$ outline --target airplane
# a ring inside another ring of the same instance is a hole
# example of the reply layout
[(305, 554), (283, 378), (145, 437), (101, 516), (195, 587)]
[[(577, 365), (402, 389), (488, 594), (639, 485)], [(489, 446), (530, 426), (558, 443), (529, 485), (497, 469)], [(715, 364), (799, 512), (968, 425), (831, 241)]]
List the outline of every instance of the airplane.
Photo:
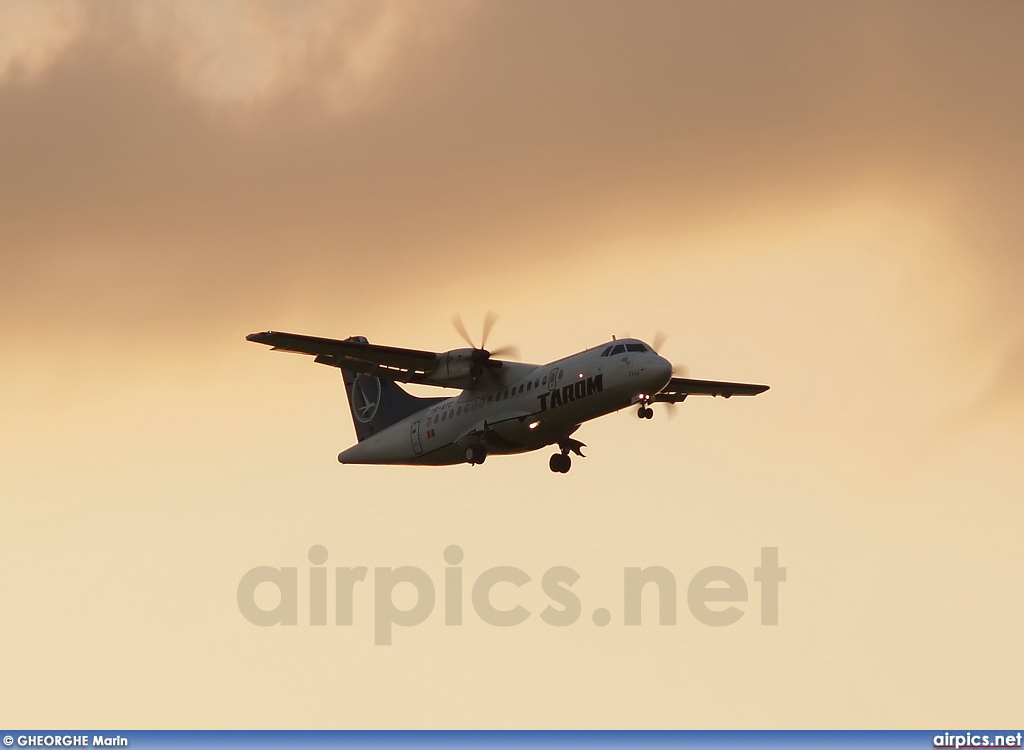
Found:
[[(272, 350), (314, 355), (314, 362), (341, 369), (358, 442), (338, 455), (341, 464), (428, 465), (483, 464), (488, 455), (517, 454), (557, 445), (548, 465), (552, 472), (567, 473), (571, 468), (571, 453), (583, 458), (585, 444), (571, 437), (586, 421), (636, 405), (638, 418), (652, 419), (652, 403), (676, 404), (693, 395), (723, 396), (756, 395), (770, 389), (767, 385), (701, 380), (673, 376), (673, 365), (648, 344), (636, 338), (616, 338), (546, 364), (530, 364), (497, 358), (513, 349), (488, 351), (484, 346), (495, 317), (487, 315), (480, 347), (474, 344), (457, 315), (452, 322), (470, 347), (438, 352), (374, 345), (360, 335), (341, 340), (273, 331), (249, 334), (246, 340), (271, 346)], [(398, 384), (410, 383), (462, 390), (453, 397), (416, 397)]]

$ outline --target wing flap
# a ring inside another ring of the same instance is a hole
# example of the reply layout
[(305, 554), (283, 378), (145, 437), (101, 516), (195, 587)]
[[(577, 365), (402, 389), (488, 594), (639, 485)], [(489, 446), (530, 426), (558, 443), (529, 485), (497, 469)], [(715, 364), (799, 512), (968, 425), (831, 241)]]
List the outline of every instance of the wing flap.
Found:
[(672, 378), (668, 384), (658, 393), (654, 396), (653, 401), (660, 402), (674, 403), (682, 401), (689, 395), (700, 395), (721, 396), (725, 398), (729, 398), (734, 395), (754, 396), (769, 389), (769, 385), (739, 383), (720, 381), (700, 380), (685, 378)]

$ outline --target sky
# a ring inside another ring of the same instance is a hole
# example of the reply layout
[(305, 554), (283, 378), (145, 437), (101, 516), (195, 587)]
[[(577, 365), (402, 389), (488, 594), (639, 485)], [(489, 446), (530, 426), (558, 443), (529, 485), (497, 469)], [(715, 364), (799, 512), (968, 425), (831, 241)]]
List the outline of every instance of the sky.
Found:
[[(0, 1), (0, 314), (7, 323), (0, 361), (0, 620), (0, 724), (150, 728), (922, 728), (1008, 724), (1022, 703), (1024, 523), (1024, 341), (1024, 98), (1023, 5), (1011, 2), (634, 2), (86, 2)], [(576, 435), (590, 447), (567, 476), (547, 471), (548, 451), (447, 468), (339, 466), (334, 456), (356, 440), (337, 371), (245, 342), (248, 332), (275, 329), (441, 351), (462, 345), (449, 320), (456, 311), (477, 330), (489, 309), (500, 314), (490, 344), (517, 344), (525, 361), (543, 363), (621, 335), (668, 338), (661, 352), (691, 376), (771, 384), (757, 399), (692, 399), (648, 422), (627, 411), (584, 425)], [(431, 617), (374, 646), (374, 567), (423, 568), (440, 592)], [(257, 628), (238, 612), (238, 581), (254, 566), (299, 568), (298, 625)], [(350, 626), (308, 624), (308, 549), (326, 547), (329, 566), (368, 566)], [(687, 610), (687, 582), (709, 565), (735, 568), (750, 590), (737, 624), (709, 628)], [(657, 625), (657, 597), (646, 591), (641, 627), (623, 625), (623, 568), (665, 566), (678, 580), (677, 624)], [(469, 607), (471, 581), (498, 564), (527, 570), (531, 584), (494, 589), (495, 604), (527, 606), (532, 617), (514, 628), (488, 626)], [(583, 616), (565, 629), (542, 622), (544, 570), (573, 567)], [(444, 549), (462, 547), (466, 613), (462, 626), (444, 625)], [(782, 567), (778, 626), (759, 624), (761, 547), (777, 547)], [(607, 628), (590, 620), (597, 606), (612, 612)]]

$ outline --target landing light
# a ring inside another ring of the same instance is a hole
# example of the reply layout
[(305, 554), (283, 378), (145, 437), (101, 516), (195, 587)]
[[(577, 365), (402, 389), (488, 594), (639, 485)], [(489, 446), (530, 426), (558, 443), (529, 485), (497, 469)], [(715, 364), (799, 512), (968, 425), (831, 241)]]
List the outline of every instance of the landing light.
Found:
[(537, 428), (539, 426), (540, 422), (538, 421), (534, 421), (528, 425), (528, 428), (532, 430)]

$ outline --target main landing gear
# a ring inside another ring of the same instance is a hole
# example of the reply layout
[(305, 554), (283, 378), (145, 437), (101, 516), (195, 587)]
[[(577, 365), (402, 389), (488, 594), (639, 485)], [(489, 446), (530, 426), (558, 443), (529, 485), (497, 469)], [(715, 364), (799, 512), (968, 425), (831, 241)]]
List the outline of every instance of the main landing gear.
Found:
[(472, 465), (481, 464), (484, 462), (487, 456), (486, 448), (482, 445), (472, 445), (466, 448), (466, 459), (468, 463)]
[(571, 467), (571, 460), (569, 454), (555, 453), (549, 458), (549, 467), (552, 472), (559, 473), (567, 473)]
[(552, 472), (559, 473), (567, 473), (571, 467), (571, 459), (569, 453), (571, 452), (581, 457), (586, 457), (580, 450), (586, 445), (581, 442), (570, 438), (562, 439), (558, 444), (561, 452), (552, 455), (549, 460), (549, 467)]

